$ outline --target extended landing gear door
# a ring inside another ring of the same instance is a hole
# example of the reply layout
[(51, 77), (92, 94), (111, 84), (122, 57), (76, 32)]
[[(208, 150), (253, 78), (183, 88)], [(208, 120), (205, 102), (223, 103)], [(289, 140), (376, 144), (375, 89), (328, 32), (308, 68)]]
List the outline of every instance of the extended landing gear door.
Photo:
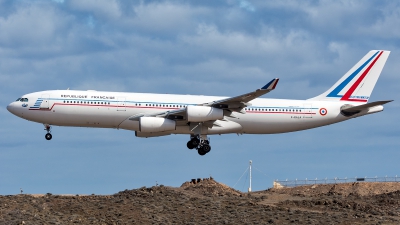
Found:
[(117, 97), (118, 104), (117, 111), (126, 111), (126, 98), (124, 97), (119, 97), (118, 99)]
[(41, 96), (42, 101), (40, 105), (40, 109), (49, 109), (49, 95), (47, 94), (45, 94)]

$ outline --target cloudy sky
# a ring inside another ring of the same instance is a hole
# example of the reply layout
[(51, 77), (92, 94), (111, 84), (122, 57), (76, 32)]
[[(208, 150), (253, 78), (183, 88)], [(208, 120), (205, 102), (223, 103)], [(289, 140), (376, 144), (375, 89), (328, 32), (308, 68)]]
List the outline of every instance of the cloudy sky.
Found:
[[(248, 166), (248, 160), (253, 160), (253, 191), (270, 188), (274, 179), (300, 179), (390, 176), (400, 175), (399, 165), (400, 153), (399, 102), (400, 78), (399, 74), (400, 48), (400, 3), (393, 1), (317, 1), (211, 0), (191, 1), (45, 0), (0, 0), (0, 114), (1, 118), (0, 137), (0, 194), (17, 194), (21, 187), (25, 193), (82, 194), (111, 194), (123, 190), (158, 184), (178, 186), (192, 178), (212, 177), (243, 192), (247, 189), (248, 175), (242, 175)], [(203, 157), (186, 148), (187, 134), (147, 139), (136, 138), (133, 131), (85, 128), (53, 127), (53, 140), (45, 141), (43, 125), (23, 120), (9, 113), (5, 107), (23, 94), (50, 89), (68, 89), (212, 95), (233, 96), (254, 90), (277, 76), (281, 79), (278, 88), (265, 97), (278, 98), (307, 99), (324, 92), (371, 49), (382, 49), (392, 51), (371, 97), (371, 101), (392, 99), (396, 101), (386, 105), (384, 112), (317, 129), (292, 133), (269, 135), (233, 135), (211, 136), (213, 150)]]

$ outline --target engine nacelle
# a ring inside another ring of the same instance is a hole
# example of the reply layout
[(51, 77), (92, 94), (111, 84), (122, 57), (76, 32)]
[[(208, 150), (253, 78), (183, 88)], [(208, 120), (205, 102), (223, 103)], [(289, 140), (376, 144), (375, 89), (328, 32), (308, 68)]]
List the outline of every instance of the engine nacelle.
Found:
[(218, 120), (223, 119), (224, 115), (223, 114), (223, 110), (218, 108), (215, 108), (207, 106), (193, 106), (189, 105), (186, 110), (187, 116), (187, 120), (190, 122), (200, 122), (214, 120)]
[(176, 123), (175, 121), (163, 118), (155, 117), (141, 117), (139, 120), (139, 128), (140, 132), (158, 132), (175, 130), (176, 128)]

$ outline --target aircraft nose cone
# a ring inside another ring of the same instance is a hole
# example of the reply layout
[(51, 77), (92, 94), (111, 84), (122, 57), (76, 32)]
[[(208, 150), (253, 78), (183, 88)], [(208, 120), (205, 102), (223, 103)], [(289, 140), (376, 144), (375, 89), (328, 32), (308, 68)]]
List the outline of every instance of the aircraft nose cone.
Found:
[(15, 111), (13, 104), (14, 103), (10, 103), (7, 107), (7, 109), (10, 113), (15, 114), (14, 110)]

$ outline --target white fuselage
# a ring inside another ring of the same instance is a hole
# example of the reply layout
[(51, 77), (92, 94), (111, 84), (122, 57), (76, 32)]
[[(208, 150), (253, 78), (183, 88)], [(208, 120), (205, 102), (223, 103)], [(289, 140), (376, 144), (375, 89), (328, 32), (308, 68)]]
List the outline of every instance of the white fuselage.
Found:
[[(32, 121), (50, 125), (125, 129), (139, 131), (139, 121), (128, 120), (130, 117), (139, 114), (151, 114), (171, 110), (218, 100), (227, 97), (209, 96), (137, 93), (89, 91), (58, 90), (31, 93), (23, 96), (27, 101), (23, 102), (17, 101), (10, 104), (7, 109), (17, 116)], [(223, 120), (218, 121), (201, 132), (206, 135), (211, 134), (241, 133), (254, 134), (267, 134), (289, 132), (313, 128), (343, 121), (353, 117), (346, 117), (341, 114), (340, 109), (344, 104), (355, 104), (353, 102), (293, 100), (259, 98), (250, 102), (251, 106), (245, 107), (245, 113), (234, 112), (230, 115), (225, 116)], [(175, 130), (168, 132), (178, 134), (192, 134), (193, 132), (188, 123), (178, 123)], [(374, 110), (364, 111), (356, 115), (359, 116), (375, 112), (382, 111), (383, 107), (375, 107)]]

